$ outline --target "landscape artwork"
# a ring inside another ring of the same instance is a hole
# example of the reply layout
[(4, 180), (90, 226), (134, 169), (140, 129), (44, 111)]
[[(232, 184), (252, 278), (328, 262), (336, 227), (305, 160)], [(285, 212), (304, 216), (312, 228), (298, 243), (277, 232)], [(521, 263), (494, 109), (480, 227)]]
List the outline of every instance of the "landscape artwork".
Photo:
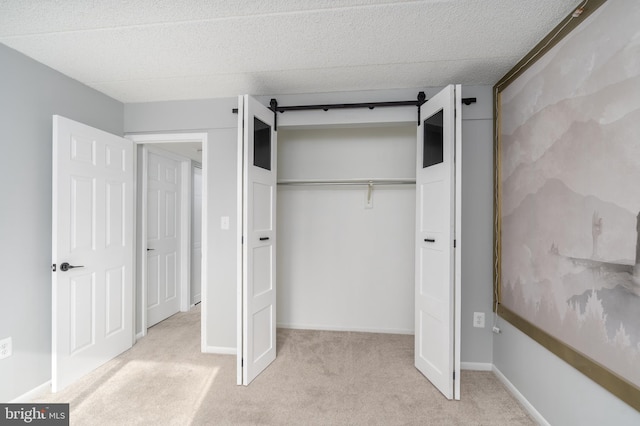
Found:
[(614, 373), (640, 390), (640, 1), (607, 1), (500, 92), (499, 163), (500, 277), (500, 304), (545, 332)]

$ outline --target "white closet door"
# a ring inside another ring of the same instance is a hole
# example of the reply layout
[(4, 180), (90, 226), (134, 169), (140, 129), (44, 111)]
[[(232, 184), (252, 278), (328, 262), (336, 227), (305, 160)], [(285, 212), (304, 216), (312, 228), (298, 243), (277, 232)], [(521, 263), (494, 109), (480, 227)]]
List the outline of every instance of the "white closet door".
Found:
[(52, 388), (54, 393), (131, 347), (133, 342), (133, 305), (134, 187), (134, 157), (133, 142), (59, 116), (53, 116), (52, 259), (54, 266), (52, 277)]
[(276, 240), (276, 166), (277, 138), (274, 126), (274, 113), (251, 97), (246, 95), (239, 98), (239, 143), (242, 147), (242, 250), (242, 281), (239, 290), (242, 295), (241, 314), (238, 319), (241, 325), (241, 351), (239, 347), (238, 377), (243, 385), (247, 385), (267, 367), (276, 358)]
[(456, 218), (455, 149), (459, 131), (455, 114), (456, 96), (460, 96), (459, 86), (450, 85), (429, 100), (420, 109), (421, 122), (418, 131), (416, 190), (417, 194), (416, 235), (415, 337), (415, 365), (448, 399), (459, 398), (459, 392), (454, 393), (455, 372), (459, 372), (459, 344), (456, 348), (456, 319), (460, 313), (455, 308), (456, 293), (455, 266), (454, 246)]

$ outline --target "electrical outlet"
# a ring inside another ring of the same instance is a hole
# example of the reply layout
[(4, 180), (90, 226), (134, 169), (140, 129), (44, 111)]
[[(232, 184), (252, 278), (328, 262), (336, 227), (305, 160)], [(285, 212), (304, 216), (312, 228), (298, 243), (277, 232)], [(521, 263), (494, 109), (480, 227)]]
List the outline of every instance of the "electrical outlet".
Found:
[(477, 328), (484, 328), (485, 326), (485, 316), (484, 312), (474, 312), (473, 322), (473, 326)]
[(10, 337), (0, 340), (0, 359), (3, 359), (8, 357), (12, 355), (12, 339), (13, 338)]

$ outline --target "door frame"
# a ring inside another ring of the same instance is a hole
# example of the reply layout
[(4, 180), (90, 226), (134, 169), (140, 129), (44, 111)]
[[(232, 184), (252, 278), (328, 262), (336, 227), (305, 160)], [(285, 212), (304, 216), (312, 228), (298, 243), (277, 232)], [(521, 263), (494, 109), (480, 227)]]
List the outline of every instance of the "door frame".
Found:
[[(193, 207), (194, 181), (195, 169), (200, 169), (201, 181), (203, 181), (203, 168), (202, 163), (194, 160), (190, 160), (190, 189), (191, 193), (189, 201), (191, 207), (190, 216), (190, 226), (189, 235), (193, 237), (193, 217), (194, 211)], [(193, 308), (196, 304), (192, 303), (193, 294), (191, 293), (191, 289), (193, 282), (191, 278), (189, 281), (189, 291), (188, 298), (189, 308)], [(189, 254), (193, 253), (193, 240), (190, 240)], [(201, 182), (201, 207), (204, 200), (202, 192), (202, 186), (204, 182)], [(190, 260), (190, 271), (192, 271), (193, 258), (191, 255)], [(201, 232), (203, 235), (202, 228), (202, 222), (204, 219), (202, 216), (202, 209), (201, 211)], [(201, 238), (201, 245), (200, 249), (202, 254), (202, 248), (203, 238)], [(202, 276), (200, 277), (201, 285), (201, 292), (202, 290)], [(201, 266), (201, 272), (202, 270), (202, 264)]]
[[(202, 143), (202, 178), (203, 182), (202, 190), (203, 194), (202, 209), (203, 220), (202, 227), (203, 238), (202, 245), (202, 257), (206, 260), (207, 246), (207, 187), (206, 183), (207, 175), (207, 167), (208, 137), (207, 133), (154, 133), (150, 134), (126, 134), (126, 138), (131, 140), (142, 151), (141, 164), (142, 169), (138, 171), (139, 161), (135, 164), (137, 199), (140, 204), (136, 219), (137, 225), (137, 242), (135, 260), (140, 287), (140, 294), (141, 300), (135, 300), (134, 313), (140, 312), (141, 324), (141, 331), (136, 334), (136, 340), (147, 335), (146, 291), (147, 287), (146, 277), (147, 199), (146, 193), (147, 187), (147, 166), (148, 152), (155, 150), (145, 144), (152, 144), (194, 142)], [(181, 162), (181, 211), (183, 216), (180, 223), (180, 249), (182, 253), (180, 263), (181, 267), (180, 280), (180, 311), (185, 312), (190, 309), (190, 281), (191, 259), (190, 251), (191, 237), (190, 231), (191, 223), (191, 168), (192, 160), (155, 147), (161, 154), (168, 156)], [(206, 285), (201, 288), (202, 299), (201, 304), (201, 347), (204, 352), (205, 346), (207, 305), (206, 300)], [(206, 282), (207, 272), (206, 262), (202, 262), (202, 283)]]

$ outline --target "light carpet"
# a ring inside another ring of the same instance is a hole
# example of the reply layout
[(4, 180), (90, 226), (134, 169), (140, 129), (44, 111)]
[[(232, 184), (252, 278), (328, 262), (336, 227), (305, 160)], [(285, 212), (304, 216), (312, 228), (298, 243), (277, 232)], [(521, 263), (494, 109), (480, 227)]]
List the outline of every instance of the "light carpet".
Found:
[(236, 356), (204, 354), (200, 353), (200, 310), (195, 309), (190, 312), (177, 314), (150, 329), (148, 335), (129, 350), (61, 392), (46, 395), (34, 402), (70, 402), (71, 425), (434, 425), (533, 425), (533, 421), (491, 372), (463, 371), (461, 377), (461, 401), (447, 401), (413, 366), (413, 336), (369, 333), (314, 331), (279, 329), (277, 333), (277, 359), (247, 387), (236, 385)]

